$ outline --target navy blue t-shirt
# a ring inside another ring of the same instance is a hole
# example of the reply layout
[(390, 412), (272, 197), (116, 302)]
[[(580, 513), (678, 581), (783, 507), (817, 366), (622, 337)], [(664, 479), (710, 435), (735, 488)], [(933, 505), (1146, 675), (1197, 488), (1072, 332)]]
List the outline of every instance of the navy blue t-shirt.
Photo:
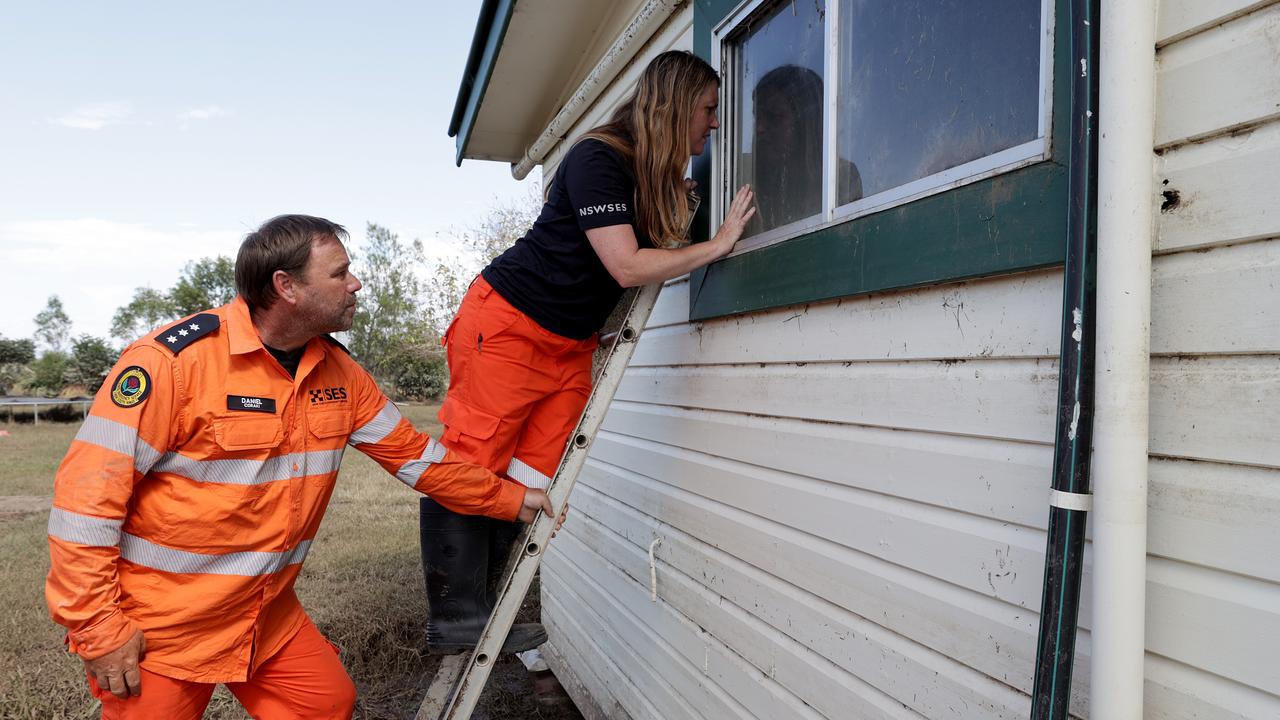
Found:
[[(574, 145), (559, 166), (540, 216), (528, 233), (486, 267), (481, 274), (500, 295), (547, 330), (569, 338), (584, 340), (600, 330), (624, 291), (605, 268), (586, 237), (585, 230), (628, 223), (635, 229), (634, 197), (635, 187), (634, 175), (625, 157), (602, 141), (589, 138)], [(636, 234), (639, 247), (653, 247), (637, 229)]]

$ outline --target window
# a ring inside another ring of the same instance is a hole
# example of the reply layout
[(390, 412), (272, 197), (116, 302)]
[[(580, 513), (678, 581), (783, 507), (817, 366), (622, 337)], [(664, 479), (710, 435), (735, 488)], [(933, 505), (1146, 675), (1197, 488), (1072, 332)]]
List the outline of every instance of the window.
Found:
[(1050, 80), (1068, 61), (1054, 37), (1056, 0), (750, 0), (736, 3), (701, 0), (695, 9), (695, 49), (721, 70), (723, 122), (702, 187), (712, 187), (711, 225), (738, 186), (748, 182), (756, 189), (758, 212), (730, 258), (696, 274), (691, 313), (695, 318), (868, 291), (1027, 269), (1061, 261), (1066, 160), (1052, 157), (1053, 131), (1068, 99)]
[(731, 82), (729, 128), (733, 189), (750, 182), (756, 192), (757, 213), (746, 233), (748, 237), (785, 229), (800, 229), (813, 224), (807, 221), (822, 213), (823, 204), (823, 156), (824, 60), (825, 34), (823, 18), (817, 3), (808, 2), (776, 6), (753, 23), (744, 23), (733, 44), (733, 53), (726, 64)]

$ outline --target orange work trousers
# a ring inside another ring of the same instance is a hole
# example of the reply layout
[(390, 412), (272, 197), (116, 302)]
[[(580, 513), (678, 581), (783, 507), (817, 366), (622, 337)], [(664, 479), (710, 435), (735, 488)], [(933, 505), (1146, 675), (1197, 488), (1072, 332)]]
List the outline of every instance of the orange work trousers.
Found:
[[(356, 695), (354, 684), (339, 659), (336, 647), (329, 643), (308, 618), (300, 630), (274, 655), (260, 666), (248, 681), (225, 684), (255, 720), (347, 720), (352, 716)], [(201, 720), (217, 684), (178, 680), (141, 669), (141, 695), (121, 699), (98, 687), (93, 678), (89, 678), (91, 693), (102, 701), (102, 720)]]
[(569, 435), (578, 421), (591, 391), (591, 360), (598, 341), (595, 335), (583, 341), (567, 338), (547, 330), (506, 301), (483, 277), (475, 278), (444, 338), (450, 372), (450, 385), (438, 417), (446, 427), (441, 442), (467, 460), (530, 487), (545, 489), (556, 469)]

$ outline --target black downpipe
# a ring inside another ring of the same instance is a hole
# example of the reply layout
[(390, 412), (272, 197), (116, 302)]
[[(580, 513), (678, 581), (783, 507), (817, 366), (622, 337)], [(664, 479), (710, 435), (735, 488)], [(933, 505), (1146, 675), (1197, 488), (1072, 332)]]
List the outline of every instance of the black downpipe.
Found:
[[(1085, 495), (1090, 493), (1090, 456), (1092, 441), (1095, 355), (1098, 77), (1100, 0), (1069, 0), (1069, 24), (1072, 86), (1069, 161), (1069, 196), (1055, 452), (1052, 488), (1058, 492)], [(1031, 720), (1067, 720), (1078, 617), (1083, 552), (1087, 512), (1050, 504), (1042, 602)]]

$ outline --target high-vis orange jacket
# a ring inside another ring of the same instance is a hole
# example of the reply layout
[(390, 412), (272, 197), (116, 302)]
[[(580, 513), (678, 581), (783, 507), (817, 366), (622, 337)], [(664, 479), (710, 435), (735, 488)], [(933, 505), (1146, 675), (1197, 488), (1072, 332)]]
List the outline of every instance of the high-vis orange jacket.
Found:
[(524, 488), (464, 461), (424, 434), (415, 431), (362, 368), (331, 340), (316, 337), (308, 343), (293, 379), (263, 347), (243, 300), (187, 319), (127, 348), (99, 393), (57, 474), (48, 530), (52, 565), (45, 592), (54, 620), (67, 627), (70, 649), (89, 659), (117, 648), (141, 628), (148, 646), (142, 667), (158, 674), (200, 682), (242, 682), (296, 632), (305, 617), (292, 588), (327, 507), (345, 446), (357, 447), (406, 484), (458, 512), (514, 520), (522, 504)]

